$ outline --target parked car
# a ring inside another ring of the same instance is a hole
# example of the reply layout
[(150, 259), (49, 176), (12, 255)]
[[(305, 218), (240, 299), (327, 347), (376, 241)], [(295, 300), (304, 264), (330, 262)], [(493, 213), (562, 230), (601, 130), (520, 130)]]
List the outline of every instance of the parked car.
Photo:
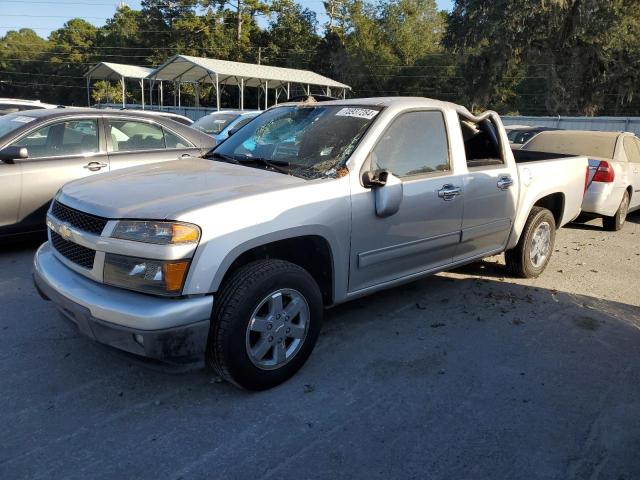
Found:
[(48, 214), (49, 240), (38, 251), (33, 262), (37, 289), (91, 338), (130, 352), (165, 361), (184, 362), (202, 358), (224, 378), (247, 389), (265, 389), (285, 381), (301, 367), (311, 353), (319, 333), (324, 308), (505, 251), (508, 266), (518, 276), (535, 277), (543, 272), (553, 252), (556, 229), (579, 215), (587, 163), (586, 157), (544, 156), (526, 151), (514, 157), (498, 115), (490, 111), (476, 117), (463, 107), (425, 98), (373, 98), (280, 106), (268, 110), (202, 158), (110, 173), (66, 184), (57, 195)]
[(57, 108), (57, 106), (51, 104), (43, 103), (38, 100), (28, 100), (8, 98), (0, 98), (0, 116), (21, 111), (39, 109), (50, 109)]
[(551, 131), (559, 129), (548, 127), (520, 127), (516, 128), (512, 128), (508, 130), (507, 134), (510, 144), (513, 149), (520, 149), (522, 146), (524, 144), (536, 136), (540, 133), (546, 131)]
[(214, 112), (199, 119), (191, 126), (213, 137), (218, 144), (223, 141), (240, 128), (245, 125), (262, 112), (258, 111), (244, 111), (226, 110), (224, 111)]
[(45, 230), (45, 215), (54, 194), (66, 182), (79, 178), (131, 166), (177, 159), (181, 157), (204, 154), (215, 144), (211, 138), (186, 126), (166, 118), (139, 112), (128, 112), (88, 109), (45, 109), (19, 112), (0, 117), (0, 237), (10, 237), (21, 234)]
[(583, 155), (589, 158), (590, 170), (586, 194), (581, 208), (586, 216), (602, 217), (603, 225), (606, 230), (617, 231), (623, 227), (628, 212), (640, 209), (640, 141), (633, 133), (616, 132), (568, 131), (544, 132), (534, 138), (523, 147), (524, 150)]

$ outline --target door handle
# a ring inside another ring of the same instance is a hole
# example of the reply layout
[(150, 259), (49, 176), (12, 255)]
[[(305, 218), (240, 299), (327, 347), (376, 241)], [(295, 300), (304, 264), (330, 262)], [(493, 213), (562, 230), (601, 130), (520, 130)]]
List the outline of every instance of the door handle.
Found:
[(82, 167), (91, 171), (98, 171), (103, 168), (108, 166), (107, 164), (95, 161), (92, 161)]
[(497, 183), (497, 187), (502, 190), (505, 190), (509, 188), (514, 184), (513, 179), (509, 176), (504, 176), (500, 177)]
[(438, 197), (442, 198), (445, 201), (452, 201), (455, 197), (461, 193), (461, 188), (450, 184), (447, 184), (442, 187), (442, 189), (438, 191)]
[(184, 154), (183, 154), (178, 158), (188, 158), (193, 156), (192, 154), (186, 153)]

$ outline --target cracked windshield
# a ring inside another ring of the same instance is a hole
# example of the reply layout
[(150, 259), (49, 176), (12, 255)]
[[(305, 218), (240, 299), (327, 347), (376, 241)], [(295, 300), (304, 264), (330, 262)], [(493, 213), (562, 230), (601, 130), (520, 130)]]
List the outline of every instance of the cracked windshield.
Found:
[(335, 177), (357, 145), (366, 130), (381, 109), (375, 107), (325, 106), (313, 105), (311, 106), (288, 106), (275, 108), (264, 113), (206, 155), (206, 158), (258, 168), (262, 168), (307, 179)]

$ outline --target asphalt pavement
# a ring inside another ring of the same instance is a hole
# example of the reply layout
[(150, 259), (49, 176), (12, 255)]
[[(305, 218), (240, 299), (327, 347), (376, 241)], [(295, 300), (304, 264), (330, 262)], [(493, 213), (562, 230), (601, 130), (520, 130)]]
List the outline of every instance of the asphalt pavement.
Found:
[(52, 305), (37, 296), (30, 279), (33, 242), (0, 249), (0, 479), (267, 479), (271, 478), (438, 479), (640, 479), (640, 214), (635, 213), (620, 233), (603, 232), (598, 221), (572, 225), (559, 231), (553, 258), (544, 276), (534, 280), (514, 280), (505, 273), (500, 256), (346, 304), (327, 311), (320, 341), (306, 366), (286, 384), (262, 393), (244, 393), (201, 369), (184, 371), (138, 360), (89, 341), (60, 319)]

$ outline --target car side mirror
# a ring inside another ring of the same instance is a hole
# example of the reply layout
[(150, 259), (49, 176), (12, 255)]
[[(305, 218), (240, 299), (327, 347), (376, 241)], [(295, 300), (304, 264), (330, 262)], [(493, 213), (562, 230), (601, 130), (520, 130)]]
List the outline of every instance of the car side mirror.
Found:
[(380, 217), (387, 217), (393, 215), (399, 211), (403, 198), (403, 184), (401, 180), (386, 169), (375, 173), (367, 171), (363, 176), (363, 185), (374, 190), (375, 200), (376, 215)]
[(14, 146), (8, 146), (1, 150), (0, 151), (0, 161), (5, 163), (10, 164), (14, 163), (14, 160), (25, 159), (29, 157), (28, 151), (26, 147)]

